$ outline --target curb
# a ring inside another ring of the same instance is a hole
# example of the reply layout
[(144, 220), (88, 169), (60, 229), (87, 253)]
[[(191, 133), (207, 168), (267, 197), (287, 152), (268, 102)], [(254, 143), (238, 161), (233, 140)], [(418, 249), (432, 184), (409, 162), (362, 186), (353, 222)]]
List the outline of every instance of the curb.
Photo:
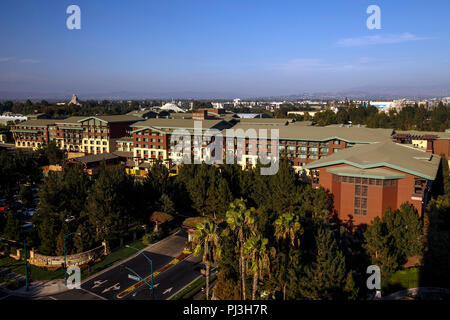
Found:
[(0, 288), (0, 290), (3, 292), (9, 295), (14, 296), (28, 298), (48, 297), (49, 296), (62, 293), (68, 291), (70, 290), (66, 288), (66, 289), (54, 292), (42, 294), (37, 293), (35, 294), (30, 294), (14, 291), (10, 290), (3, 286)]
[(180, 292), (187, 288), (189, 286), (200, 278), (204, 276), (202, 275), (200, 275), (192, 281), (176, 292), (166, 299), (167, 300), (171, 300), (171, 298), (178, 294)]
[(126, 262), (133, 259), (139, 255), (144, 251), (162, 242), (167, 240), (181, 232), (181, 229), (169, 236), (160, 240), (157, 242), (149, 245), (139, 251), (138, 251), (133, 255), (123, 260), (117, 262), (111, 266), (96, 273), (83, 280), (82, 279), (81, 285), (91, 280), (108, 271), (109, 271)]

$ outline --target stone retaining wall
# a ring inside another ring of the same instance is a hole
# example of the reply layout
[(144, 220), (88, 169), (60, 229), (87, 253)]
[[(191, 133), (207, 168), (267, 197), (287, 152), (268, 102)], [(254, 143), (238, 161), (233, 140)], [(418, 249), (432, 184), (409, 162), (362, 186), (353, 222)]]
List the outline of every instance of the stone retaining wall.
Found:
[[(109, 254), (110, 253), (109, 248), (106, 242), (104, 241), (101, 246), (98, 247), (85, 252), (80, 253), (66, 256), (67, 266), (80, 266), (90, 262), (95, 261), (100, 258)], [(64, 256), (47, 256), (36, 252), (34, 248), (31, 248), (28, 252), (28, 260), (30, 264), (35, 266), (47, 268), (57, 268), (61, 267), (64, 263)], [(3, 240), (10, 249), (8, 249), (9, 253), (8, 255), (13, 258), (17, 260), (22, 259), (23, 255), (23, 247), (20, 247), (21, 243), (0, 238), (0, 240)], [(15, 247), (15, 250), (11, 249)], [(4, 255), (7, 252), (3, 252)]]

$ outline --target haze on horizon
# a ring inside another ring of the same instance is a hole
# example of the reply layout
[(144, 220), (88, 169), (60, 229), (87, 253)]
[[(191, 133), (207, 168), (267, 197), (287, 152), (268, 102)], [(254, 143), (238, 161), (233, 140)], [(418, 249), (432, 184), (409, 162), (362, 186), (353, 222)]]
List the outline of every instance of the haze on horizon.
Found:
[[(151, 1), (141, 0), (128, 1), (48, 0), (2, 0), (0, 4), (0, 93), (76, 93), (80, 95), (113, 92), (124, 92), (149, 94), (198, 92), (221, 95), (268, 96), (299, 94), (305, 92), (334, 92), (352, 89), (378, 87), (421, 88), (426, 92), (450, 92), (450, 22), (448, 18), (450, 2), (445, 0), (423, 1), (364, 1), (304, 1), (242, 0)], [(381, 9), (381, 30), (369, 30), (366, 26), (367, 6), (377, 4)], [(67, 6), (77, 4), (81, 9), (81, 30), (66, 29)]]

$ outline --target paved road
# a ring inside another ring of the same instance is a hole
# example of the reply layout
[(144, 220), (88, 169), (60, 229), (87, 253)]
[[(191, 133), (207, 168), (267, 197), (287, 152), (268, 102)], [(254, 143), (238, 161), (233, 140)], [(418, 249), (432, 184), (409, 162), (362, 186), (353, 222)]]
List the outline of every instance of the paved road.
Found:
[[(135, 280), (128, 278), (129, 272), (120, 266), (127, 266), (144, 278), (150, 275), (150, 265), (143, 255), (139, 255), (134, 258), (125, 262), (121, 265), (107, 271), (83, 283), (82, 288), (99, 296), (109, 300), (113, 300), (117, 299), (116, 295), (137, 282)], [(176, 257), (183, 251), (187, 237), (187, 233), (183, 230), (176, 234), (159, 242), (145, 250), (144, 252), (153, 262), (153, 270), (156, 271), (166, 265)]]
[[(200, 274), (200, 269), (202, 268), (201, 257), (197, 257), (192, 255), (187, 258), (173, 267), (164, 272), (154, 279), (155, 287), (155, 292), (157, 300), (165, 300), (197, 278)], [(131, 294), (125, 298), (127, 299), (134, 300), (149, 300), (153, 299), (151, 290), (148, 286), (144, 286), (135, 291), (135, 295)]]
[(81, 289), (82, 290), (71, 290), (64, 292), (52, 295), (35, 298), (31, 297), (25, 297), (10, 295), (5, 294), (4, 296), (0, 297), (0, 301), (5, 301), (14, 300), (12, 301), (23, 300), (103, 300), (105, 299), (92, 293)]

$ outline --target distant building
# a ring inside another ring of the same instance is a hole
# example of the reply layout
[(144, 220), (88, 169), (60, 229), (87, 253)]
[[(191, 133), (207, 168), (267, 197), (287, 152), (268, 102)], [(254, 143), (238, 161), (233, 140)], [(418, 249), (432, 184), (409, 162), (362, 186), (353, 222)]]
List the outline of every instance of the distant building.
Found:
[(160, 109), (160, 110), (167, 111), (179, 112), (183, 113), (186, 111), (178, 107), (175, 103), (171, 102), (173, 103), (167, 103), (163, 105)]
[(74, 93), (72, 96), (71, 102), (70, 100), (69, 105), (71, 104), (79, 106), (81, 106), (81, 103), (78, 102), (78, 98)]
[(25, 121), (29, 118), (26, 116), (24, 116), (20, 114), (6, 113), (4, 113), (4, 114), (0, 116), (0, 124), (5, 125), (9, 124), (7, 123), (9, 122), (13, 122), (15, 123), (16, 121), (21, 122), (21, 121)]
[(153, 111), (144, 109), (139, 109), (141, 110), (135, 110), (128, 113), (127, 114), (127, 115), (139, 117), (144, 119), (155, 118), (157, 115), (157, 113)]

